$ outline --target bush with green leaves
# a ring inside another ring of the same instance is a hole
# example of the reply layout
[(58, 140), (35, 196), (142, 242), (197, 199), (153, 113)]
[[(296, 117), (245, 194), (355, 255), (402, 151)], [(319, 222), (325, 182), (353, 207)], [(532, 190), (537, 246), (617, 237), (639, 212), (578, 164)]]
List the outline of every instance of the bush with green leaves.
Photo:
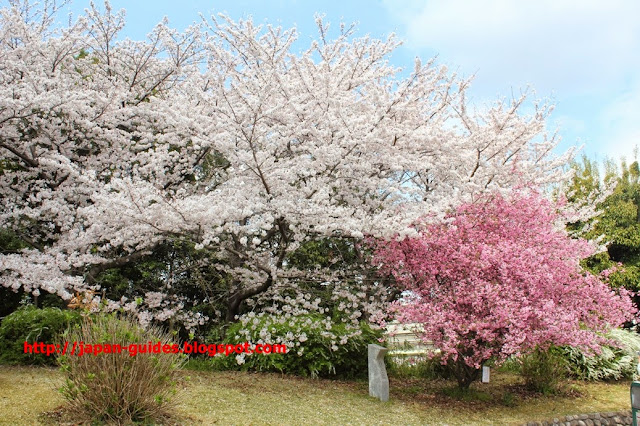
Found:
[(399, 356), (392, 356), (386, 355), (385, 362), (389, 376), (394, 377), (399, 379), (412, 378), (439, 379), (449, 379), (453, 377), (451, 367), (442, 363), (442, 356), (436, 355), (431, 357), (426, 355), (422, 356), (413, 356), (409, 357)]
[(227, 330), (223, 342), (215, 339), (220, 335), (214, 331), (207, 343), (242, 344), (248, 342), (252, 344), (287, 344), (287, 354), (267, 354), (216, 355), (213, 359), (213, 366), (217, 369), (225, 369), (279, 372), (303, 376), (320, 377), (332, 376), (353, 377), (365, 375), (367, 371), (368, 344), (378, 342), (382, 335), (381, 330), (376, 330), (364, 322), (360, 324), (359, 329), (355, 329), (349, 324), (331, 321), (319, 315), (308, 315), (297, 317), (289, 316), (259, 315), (252, 318), (252, 327), (248, 327), (242, 322), (232, 324)]
[(177, 387), (178, 371), (185, 360), (185, 356), (178, 353), (150, 350), (148, 346), (150, 341), (152, 346), (176, 345), (171, 336), (159, 328), (153, 327), (143, 328), (134, 318), (112, 314), (88, 317), (83, 322), (66, 333), (64, 340), (70, 342), (84, 342), (93, 345), (119, 345), (130, 350), (130, 345), (135, 345), (137, 354), (133, 357), (129, 351), (114, 351), (97, 355), (87, 354), (80, 356), (68, 354), (58, 357), (67, 380), (60, 390), (68, 403), (67, 410), (76, 419), (88, 422), (127, 424), (132, 422), (155, 423), (164, 421), (170, 416)]
[(616, 329), (611, 331), (608, 337), (612, 339), (615, 345), (601, 346), (600, 354), (590, 354), (576, 348), (567, 346), (556, 348), (557, 353), (566, 360), (567, 369), (569, 376), (578, 379), (592, 381), (633, 379), (637, 367), (638, 359), (637, 353), (640, 349), (640, 335), (632, 331), (621, 329)]
[(520, 368), (520, 372), (525, 380), (525, 384), (530, 390), (544, 394), (552, 394), (558, 391), (562, 380), (566, 378), (566, 360), (553, 349), (542, 349), (538, 347), (533, 351), (524, 355), (519, 358)]
[(3, 319), (0, 325), (0, 363), (31, 365), (56, 365), (56, 358), (45, 354), (25, 353), (25, 341), (30, 345), (37, 342), (48, 344), (56, 343), (60, 334), (64, 332), (69, 326), (80, 322), (81, 316), (78, 312), (56, 308), (49, 308), (39, 309), (30, 304), (18, 309)]

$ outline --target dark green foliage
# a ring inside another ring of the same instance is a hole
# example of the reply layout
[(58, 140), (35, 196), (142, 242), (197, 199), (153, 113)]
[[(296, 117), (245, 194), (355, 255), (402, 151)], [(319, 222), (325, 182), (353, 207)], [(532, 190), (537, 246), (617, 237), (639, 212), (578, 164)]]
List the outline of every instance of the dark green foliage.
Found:
[[(184, 355), (178, 353), (137, 349), (137, 355), (131, 357), (130, 352), (113, 350), (108, 353), (104, 348), (99, 355), (86, 354), (82, 356), (68, 355), (58, 357), (67, 381), (60, 390), (67, 401), (67, 409), (75, 419), (91, 424), (97, 423), (120, 424), (140, 423), (153, 424), (160, 423), (171, 415), (173, 407), (173, 397), (177, 389), (177, 374), (185, 359)], [(63, 339), (70, 342), (89, 342), (93, 345), (100, 344), (118, 345), (128, 348), (132, 344), (146, 346), (148, 342), (161, 348), (165, 345), (177, 345), (169, 334), (156, 327), (142, 328), (131, 316), (119, 317), (114, 314), (88, 317), (79, 325), (69, 330)]]
[(33, 305), (34, 307), (45, 308), (51, 307), (56, 308), (65, 309), (68, 303), (58, 295), (45, 292), (42, 292), (39, 296), (35, 296), (22, 290), (14, 291), (12, 289), (4, 287), (0, 287), (0, 322), (10, 314), (25, 304)]
[(521, 374), (524, 378), (527, 386), (530, 390), (547, 395), (557, 393), (560, 385), (566, 376), (567, 367), (566, 361), (555, 349), (545, 350), (538, 348), (530, 353), (525, 355), (520, 358)]
[(8, 288), (2, 287), (0, 285), (0, 322), (7, 316), (13, 312), (21, 306), (21, 302), (25, 296), (24, 291), (14, 291)]
[(439, 379), (449, 379), (453, 377), (451, 369), (448, 365), (442, 365), (442, 356), (436, 355), (431, 358), (425, 356), (417, 357), (396, 357), (387, 355), (385, 358), (385, 363), (387, 367), (388, 375), (399, 379), (410, 378)]
[(0, 229), (0, 250), (3, 254), (18, 253), (20, 252), (20, 250), (28, 247), (28, 245), (21, 240), (19, 238), (15, 233), (9, 230), (5, 229)]
[(181, 289), (185, 287), (193, 287), (191, 266), (193, 261), (194, 251), (192, 245), (188, 242), (176, 240), (159, 245), (151, 254), (127, 263), (125, 266), (104, 270), (93, 278), (106, 292), (106, 297), (112, 300), (118, 300), (125, 295), (130, 301), (139, 296), (143, 296), (146, 291), (157, 291), (167, 286), (167, 276), (172, 278), (172, 286)]
[(56, 365), (56, 357), (43, 354), (24, 353), (24, 342), (32, 343), (41, 342), (48, 344), (58, 343), (58, 338), (69, 326), (80, 322), (81, 318), (79, 312), (54, 308), (39, 309), (29, 305), (17, 310), (5, 318), (0, 325), (0, 363), (34, 365)]
[[(334, 323), (331, 330), (317, 326), (323, 318), (318, 315), (308, 315), (289, 319), (282, 324), (270, 317), (262, 317), (259, 323), (251, 328), (249, 342), (256, 343), (260, 340), (260, 331), (264, 325), (269, 327), (272, 341), (286, 340), (287, 333), (298, 334), (302, 332), (306, 334), (307, 340), (301, 343), (299, 347), (288, 347), (288, 353), (263, 355), (259, 354), (247, 355), (244, 363), (238, 364), (236, 355), (224, 356), (219, 355), (213, 358), (214, 368), (259, 371), (279, 372), (303, 376), (320, 377), (334, 376), (347, 377), (363, 376), (367, 374), (368, 344), (378, 342), (382, 332), (373, 329), (365, 323), (361, 323), (359, 335), (350, 337), (355, 331), (344, 323)], [(240, 321), (230, 326), (222, 343), (229, 344), (242, 344), (247, 341), (241, 332), (244, 326)], [(332, 346), (332, 338), (327, 336), (327, 332), (334, 334), (338, 344)], [(208, 343), (219, 343), (215, 339), (220, 335), (216, 333)], [(338, 343), (343, 337), (347, 338), (347, 344)], [(311, 325), (307, 325), (307, 319), (311, 319)]]
[[(18, 308), (23, 297), (23, 291), (16, 291), (0, 286), (0, 320)], [(0, 254), (12, 254), (17, 253), (26, 246), (23, 242), (19, 240), (15, 234), (9, 230), (0, 228)], [(6, 160), (0, 160), (0, 175), (7, 167)]]
[(45, 308), (53, 308), (66, 309), (68, 302), (66, 301), (56, 294), (46, 292), (42, 292), (44, 293), (36, 297), (37, 296), (30, 295), (30, 297), (36, 307)]
[[(187, 239), (171, 239), (160, 245), (150, 254), (134, 260), (123, 266), (102, 271), (94, 276), (95, 284), (99, 285), (108, 299), (119, 300), (124, 296), (130, 301), (144, 296), (146, 292), (160, 291), (170, 296), (177, 295), (184, 298), (184, 309), (199, 313), (213, 319), (223, 316), (226, 308), (226, 295), (228, 291), (228, 284), (223, 276), (216, 269), (218, 261), (209, 250), (195, 250), (195, 243)], [(180, 338), (187, 340), (189, 336), (184, 328), (180, 328), (180, 324), (172, 324), (167, 320), (163, 326), (177, 330)], [(196, 335), (204, 335), (208, 331), (204, 328), (196, 331)]]
[[(583, 261), (583, 265), (592, 272), (597, 274), (608, 268), (616, 267), (615, 271), (609, 276), (608, 281), (612, 287), (625, 287), (633, 291), (639, 290), (640, 274), (640, 168), (637, 161), (628, 164), (623, 160), (619, 167), (611, 161), (604, 162), (605, 176), (601, 179), (597, 164), (584, 157), (580, 163), (576, 163), (572, 166), (576, 173), (570, 185), (568, 199), (573, 202), (591, 205), (590, 194), (602, 191), (605, 186), (615, 185), (615, 190), (596, 206), (601, 212), (599, 216), (587, 224), (581, 222), (568, 225), (571, 231), (580, 231), (580, 235), (588, 239), (595, 239), (603, 236), (607, 246), (607, 250)], [(623, 267), (617, 267), (620, 263)]]
[(287, 259), (289, 265), (301, 269), (314, 269), (318, 267), (334, 269), (344, 268), (345, 265), (355, 264), (360, 261), (361, 254), (352, 241), (335, 238), (327, 238), (325, 239), (308, 241), (304, 243), (294, 252), (289, 255)]
[[(313, 299), (319, 298), (323, 306), (335, 321), (346, 318), (351, 314), (340, 307), (345, 300), (341, 298), (335, 298), (335, 286), (349, 287), (352, 293), (364, 292), (367, 299), (385, 302), (391, 301), (402, 293), (391, 285), (392, 276), (381, 278), (376, 268), (372, 267), (371, 258), (372, 252), (371, 248), (352, 239), (335, 237), (309, 240), (301, 243), (300, 247), (287, 257), (287, 267), (305, 271), (309, 274), (306, 278), (299, 279), (296, 284), (299, 290), (308, 295)], [(313, 277), (318, 269), (329, 270), (341, 279), (337, 282), (322, 283)], [(288, 294), (284, 291), (282, 295), (296, 298), (295, 291)], [(369, 285), (373, 282), (380, 284), (377, 288)], [(267, 299), (266, 306), (272, 306), (272, 301)], [(385, 291), (379, 291), (382, 287)]]

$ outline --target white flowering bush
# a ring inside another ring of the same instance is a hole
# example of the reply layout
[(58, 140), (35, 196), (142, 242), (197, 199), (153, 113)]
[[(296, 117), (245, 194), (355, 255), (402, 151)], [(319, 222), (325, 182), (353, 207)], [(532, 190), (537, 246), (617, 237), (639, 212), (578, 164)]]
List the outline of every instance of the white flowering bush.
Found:
[(335, 322), (329, 317), (313, 314), (300, 316), (264, 315), (246, 316), (239, 322), (232, 325), (228, 328), (224, 343), (239, 344), (246, 342), (254, 344), (282, 344), (287, 346), (287, 354), (242, 354), (229, 356), (217, 355), (213, 361), (215, 367), (221, 369), (235, 369), (255, 371), (272, 371), (312, 377), (337, 375), (342, 376), (358, 376), (367, 373), (367, 344), (377, 343), (381, 336), (381, 331), (375, 329), (363, 322), (357, 328), (341, 321)]

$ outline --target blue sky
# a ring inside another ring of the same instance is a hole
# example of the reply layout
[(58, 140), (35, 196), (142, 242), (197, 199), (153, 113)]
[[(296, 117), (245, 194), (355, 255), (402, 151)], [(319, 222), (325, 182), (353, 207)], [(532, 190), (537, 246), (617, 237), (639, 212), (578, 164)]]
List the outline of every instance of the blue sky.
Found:
[[(405, 43), (390, 59), (395, 65), (411, 68), (415, 55), (425, 60), (438, 54), (438, 62), (464, 76), (476, 75), (470, 91), (472, 101), (480, 105), (500, 97), (509, 97), (527, 87), (534, 89), (536, 98), (550, 98), (557, 107), (548, 122), (551, 132), (557, 128), (562, 139), (560, 151), (572, 145), (584, 146), (582, 153), (596, 159), (625, 157), (632, 160), (634, 145), (640, 145), (640, 16), (640, 2), (636, 0), (426, 0), (364, 0), (320, 1), (284, 0), (264, 1), (242, 0), (172, 0), (138, 1), (111, 0), (112, 9), (127, 9), (127, 26), (123, 36), (140, 40), (166, 15), (171, 25), (180, 29), (199, 19), (199, 12), (208, 15), (224, 12), (235, 20), (252, 17), (255, 22), (297, 28), (303, 43), (316, 37), (314, 15), (319, 12), (336, 28), (340, 22), (357, 22), (357, 34), (383, 38), (394, 31)], [(88, 6), (89, 2), (75, 1), (69, 10), (77, 12)]]

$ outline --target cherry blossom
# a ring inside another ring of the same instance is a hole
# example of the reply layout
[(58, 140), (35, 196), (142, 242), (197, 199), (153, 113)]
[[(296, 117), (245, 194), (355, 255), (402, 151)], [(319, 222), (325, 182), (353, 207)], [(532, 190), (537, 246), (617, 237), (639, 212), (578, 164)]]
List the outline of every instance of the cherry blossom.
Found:
[[(353, 28), (332, 31), (318, 18), (319, 37), (298, 53), (298, 32), (216, 16), (178, 32), (162, 21), (141, 41), (120, 38), (125, 13), (91, 6), (84, 15), (66, 26), (57, 25), (55, 9), (31, 10), (26, 2), (14, 1), (12, 7), (0, 10), (0, 222), (29, 246), (21, 252), (0, 254), (0, 284), (14, 289), (45, 290), (68, 298), (73, 292), (96, 287), (96, 275), (139, 259), (170, 239), (183, 239), (211, 252), (212, 264), (229, 282), (225, 320), (233, 320), (249, 306), (289, 309), (292, 316), (328, 308), (307, 298), (309, 283), (333, 289), (335, 300), (354, 322), (379, 313), (384, 286), (355, 267), (297, 271), (286, 259), (307, 241), (333, 237), (357, 244), (365, 235), (379, 237), (412, 233), (411, 223), (424, 214), (441, 219), (449, 209), (486, 192), (502, 192), (525, 181), (539, 186), (563, 181), (572, 152), (559, 156), (552, 154), (558, 140), (544, 128), (551, 106), (522, 95), (477, 108), (470, 106), (466, 94), (470, 83), (433, 61), (417, 61), (406, 71), (390, 65), (387, 58), (401, 43), (393, 36), (383, 40), (355, 36)], [(137, 308), (148, 307), (162, 318), (177, 314), (181, 302), (168, 283), (155, 291), (177, 304), (168, 311), (153, 296)], [(290, 289), (296, 295), (283, 297), (283, 289)], [(110, 310), (122, 303), (109, 301)]]
[(471, 203), (464, 203), (446, 217), (446, 222), (417, 225), (420, 236), (379, 242), (375, 259), (384, 271), (393, 275), (402, 289), (407, 290), (406, 297), (393, 304), (393, 311), (401, 322), (418, 323), (424, 327), (422, 338), (435, 344), (443, 356), (443, 362), (456, 365), (459, 384), (466, 386), (477, 377), (482, 364), (491, 359), (499, 363), (509, 357), (539, 348), (545, 349), (551, 344), (576, 346), (598, 351), (598, 344), (606, 341), (603, 334), (633, 318), (634, 309), (628, 292), (623, 289), (616, 291), (580, 267), (579, 261), (594, 253), (595, 249), (588, 241), (570, 238), (564, 229), (556, 226), (560, 216), (555, 205), (535, 192), (525, 192), (521, 190), (508, 195), (493, 194)]

